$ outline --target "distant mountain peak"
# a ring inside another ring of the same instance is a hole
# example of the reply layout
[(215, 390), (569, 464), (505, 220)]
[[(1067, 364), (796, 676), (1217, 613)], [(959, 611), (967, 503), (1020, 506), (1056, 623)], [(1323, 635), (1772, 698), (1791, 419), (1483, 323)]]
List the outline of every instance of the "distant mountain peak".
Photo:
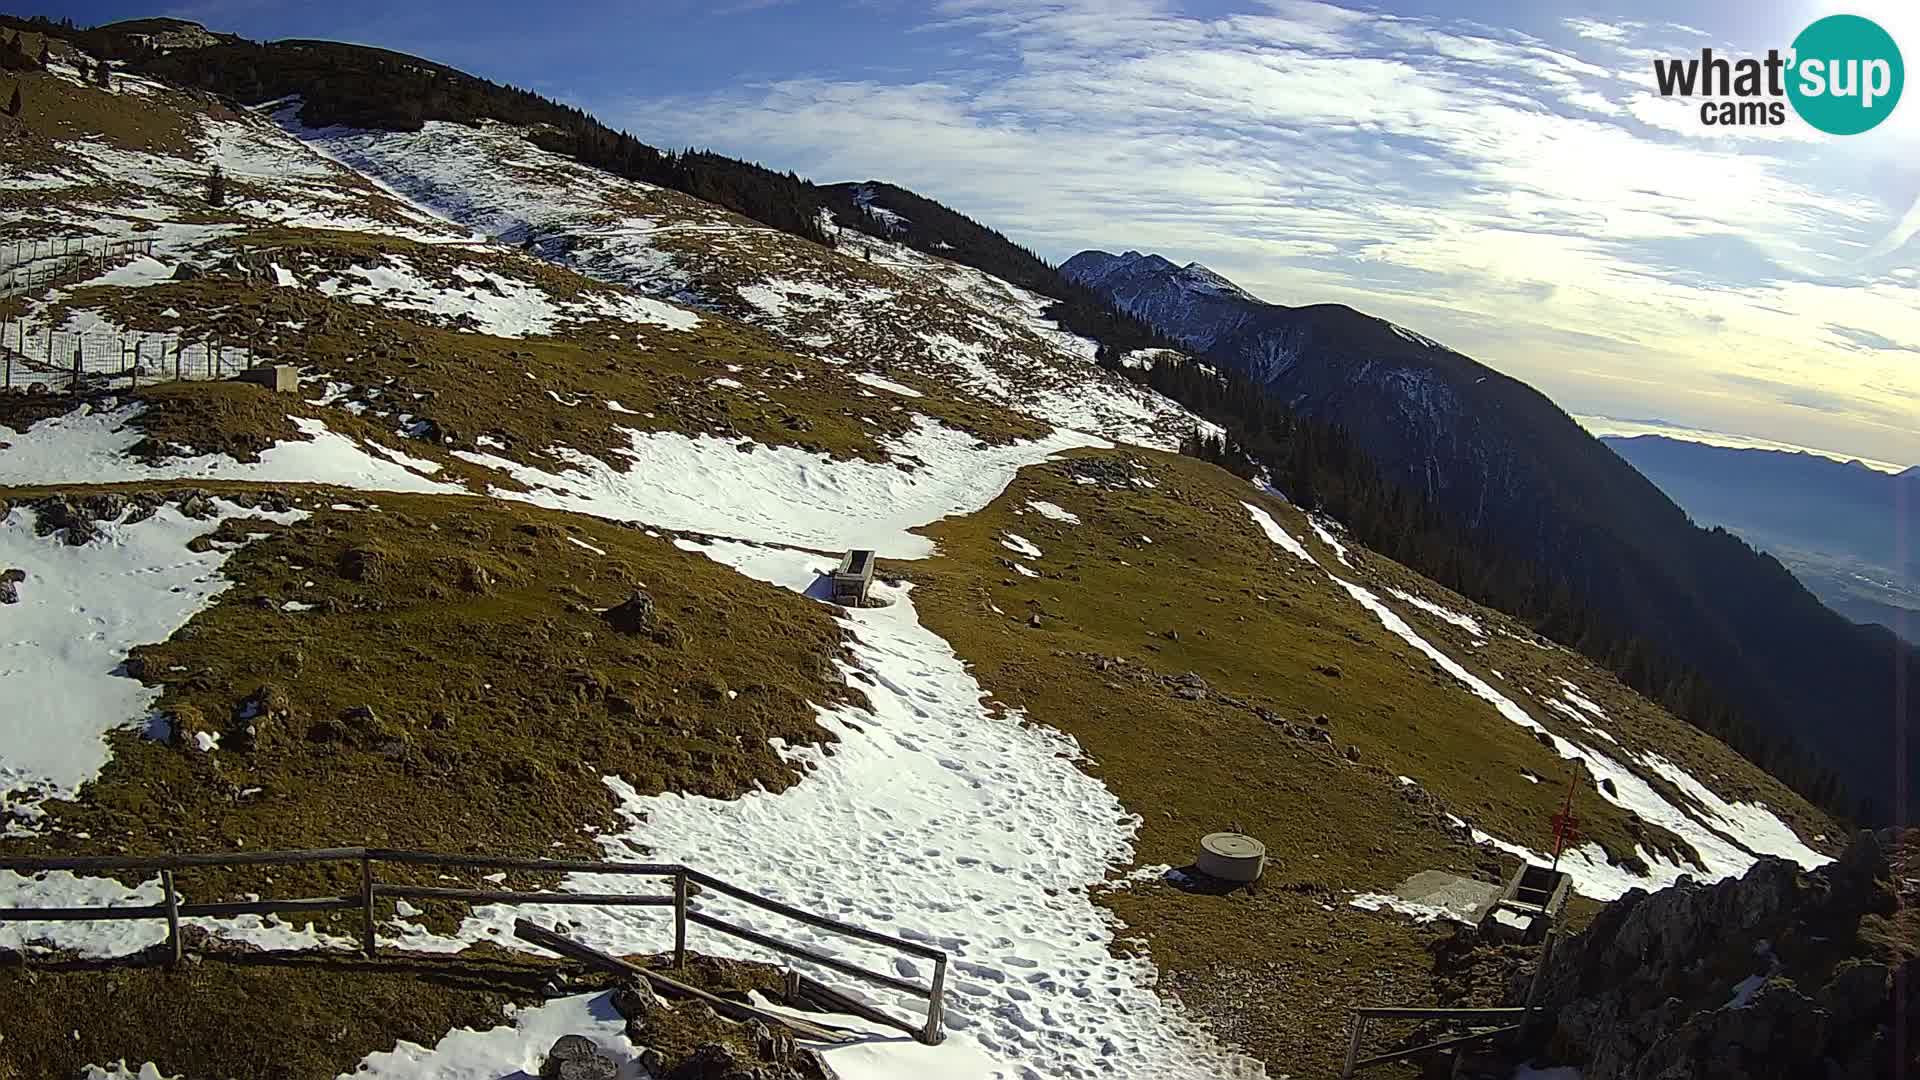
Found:
[(1117, 256), (1101, 250), (1084, 250), (1062, 264), (1061, 271), (1071, 279), (1090, 285), (1117, 275), (1139, 282), (1161, 281), (1184, 292), (1238, 298), (1257, 303), (1264, 303), (1226, 277), (1195, 260), (1182, 266), (1156, 253), (1145, 253), (1130, 249)]

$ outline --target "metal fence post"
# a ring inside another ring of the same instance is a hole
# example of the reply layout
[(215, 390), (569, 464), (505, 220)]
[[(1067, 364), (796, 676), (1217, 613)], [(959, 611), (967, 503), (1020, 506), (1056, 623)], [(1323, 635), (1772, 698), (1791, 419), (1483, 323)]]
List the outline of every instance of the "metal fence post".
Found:
[(678, 868), (674, 876), (674, 905), (675, 931), (674, 965), (677, 970), (686, 968), (686, 927), (688, 884), (685, 868)]
[(374, 958), (376, 947), (373, 874), (371, 869), (372, 863), (370, 856), (363, 855), (361, 860), (362, 874), (362, 901), (364, 924), (363, 950), (368, 959)]
[(183, 942), (180, 930), (179, 903), (172, 869), (163, 868), (160, 873), (162, 885), (165, 895), (166, 915), (171, 966), (177, 967), (181, 964), (183, 957)]

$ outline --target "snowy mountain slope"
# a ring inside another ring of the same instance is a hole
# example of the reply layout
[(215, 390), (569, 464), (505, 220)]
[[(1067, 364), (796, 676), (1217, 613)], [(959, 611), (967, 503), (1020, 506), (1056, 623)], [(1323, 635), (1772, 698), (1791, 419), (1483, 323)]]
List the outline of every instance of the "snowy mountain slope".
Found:
[(786, 344), (881, 376), (922, 375), (1051, 423), (1125, 441), (1171, 449), (1193, 428), (1210, 426), (1165, 399), (1101, 372), (1092, 364), (1095, 343), (1062, 331), (1042, 315), (1047, 300), (977, 271), (846, 230), (836, 230), (840, 249), (826, 249), (669, 190), (611, 176), (532, 145), (523, 130), (502, 124), (429, 123), (418, 133), (303, 128), (288, 107), (277, 114), (280, 122), (321, 150), (482, 234), (519, 245), (601, 280), (620, 282), (653, 294), (683, 298), (763, 326)]
[[(1159, 256), (1086, 251), (1067, 261), (1061, 270), (1222, 368), (1245, 376), (1302, 415), (1341, 426), (1388, 477), (1424, 496), (1501, 555), (1526, 561), (1566, 588), (1623, 670), (1649, 648), (1663, 667), (1688, 669), (1715, 704), (1697, 709), (1713, 725), (1735, 710), (1743, 749), (1811, 790), (1828, 785), (1817, 769), (1832, 771), (1869, 819), (1891, 820), (1896, 789), (1884, 760), (1901, 727), (1920, 718), (1920, 702), (1898, 692), (1890, 668), (1920, 674), (1920, 653), (1877, 629), (1858, 627), (1831, 611), (1772, 559), (1725, 533), (1699, 528), (1661, 490), (1590, 436), (1544, 394), (1415, 332), (1340, 305), (1285, 306), (1258, 301), (1199, 266), (1179, 267)], [(1848, 735), (1834, 739), (1829, 723), (1843, 724)]]
[[(955, 647), (998, 701), (1080, 739), (1095, 772), (1141, 818), (1137, 870), (1103, 899), (1138, 936), (1185, 1002), (1279, 1071), (1335, 1076), (1346, 1005), (1356, 1000), (1423, 1000), (1452, 994), (1393, 915), (1361, 911), (1413, 873), (1434, 868), (1477, 877), (1483, 861), (1518, 854), (1542, 861), (1570, 781), (1585, 840), (1562, 861), (1583, 896), (1607, 900), (1631, 889), (1741, 873), (1765, 853), (1819, 866), (1829, 825), (1777, 782), (1633, 693), (1594, 666), (1338, 537), (1283, 502), (1186, 458), (1094, 452), (1026, 470), (987, 510), (933, 527), (941, 554), (912, 573), (923, 618)], [(1224, 905), (1199, 899), (1187, 868), (1197, 836), (1225, 822), (1266, 843), (1271, 887)], [(1275, 983), (1316, 988), (1303, 998), (1248, 992)]]
[[(580, 219), (568, 208), (592, 175), (541, 188), (556, 162), (537, 160), (525, 179), (602, 268), (592, 277), (470, 238), (416, 207), (393, 222), (372, 210), (393, 197), (253, 116), (229, 120), (287, 163), (249, 173), (250, 194), (216, 213), (193, 205), (200, 142), (159, 153), (104, 207), (153, 210), (178, 237), (153, 262), (87, 268), (17, 303), (34, 325), (97, 324), (158, 335), (209, 323), (306, 373), (300, 396), (206, 381), (0, 397), (0, 560), (27, 571), (15, 588), (43, 629), (6, 639), (8, 686), (32, 686), (31, 731), (62, 730), (49, 673), (95, 701), (64, 774), (0, 753), (13, 827), (0, 852), (306, 846), (340, 843), (679, 858), (770, 895), (937, 944), (955, 957), (946, 1045), (872, 1041), (826, 1054), (843, 1076), (1194, 1076), (1275, 1073), (1330, 1075), (1336, 1038), (1323, 1011), (1288, 1017), (1203, 975), (1231, 941), (1230, 965), (1305, 965), (1347, 997), (1447, 993), (1429, 953), (1439, 931), (1352, 905), (1418, 867), (1497, 875), (1502, 854), (1536, 847), (1566, 778), (1577, 779), (1591, 845), (1574, 857), (1587, 895), (1731, 872), (1763, 850), (1819, 861), (1820, 816), (1731, 754), (1594, 671), (1211, 466), (1052, 425), (995, 403), (1074, 368), (1028, 298), (988, 278), (880, 244), (819, 252), (682, 199), (665, 264), (650, 225), (598, 249), (587, 220), (655, 190), (622, 186)], [(318, 965), (249, 965), (221, 1023), (239, 1030), (273, 1024), (304, 1075), (508, 1075), (537, 1061), (559, 1024), (601, 1025), (605, 1002), (444, 985), (405, 971), (330, 974)], [(178, 1038), (173, 994), (123, 995), (72, 976), (3, 966), (0, 1008), (21, 1016), (51, 1000), (83, 1003), (0, 1042), (0, 1063), (45, 1076), (124, 1059), (199, 1076), (267, 1068), (240, 1048)], [(1279, 888), (1226, 898), (1185, 891), (1175, 875), (1198, 833), (1236, 823), (1270, 841)], [(383, 944), (436, 952), (505, 939), (505, 909), (381, 906)], [(25, 925), (0, 945), (35, 955), (125, 956), (158, 940), (152, 923)], [(842, 610), (816, 602), (828, 549), (879, 546), (883, 608)], [(620, 951), (658, 951), (664, 927), (610, 908), (530, 913)], [(152, 898), (155, 882), (53, 876), (0, 881), (7, 902)], [(198, 875), (182, 884), (194, 898), (323, 894), (338, 882), (281, 871)], [(344, 162), (391, 149), (408, 169), (459, 158), (469, 134), (428, 125), (434, 152), (400, 154), (386, 135), (305, 133)], [(351, 938), (352, 918), (290, 925), (209, 922), (214, 939), (291, 946)], [(346, 193), (326, 229), (281, 222), (279, 171)], [(287, 519), (196, 518), (185, 483)], [(871, 966), (895, 958), (788, 925), (752, 924)], [(649, 633), (614, 630), (602, 613), (641, 588), (652, 598)], [(517, 189), (477, 181), (472, 214), (498, 214)], [(155, 89), (189, 131), (211, 107)], [(377, 175), (410, 198), (452, 208), (392, 168)], [(772, 960), (740, 943), (702, 936), (698, 950)], [(337, 1038), (339, 1012), (396, 993)], [(71, 191), (43, 213), (101, 212)], [(698, 312), (652, 295), (668, 287), (699, 294)], [(605, 880), (509, 882), (606, 892)], [(912, 1016), (913, 1001), (882, 991), (879, 1006)], [(115, 569), (151, 588), (109, 587)], [(287, 1013), (328, 1021), (292, 1031)]]

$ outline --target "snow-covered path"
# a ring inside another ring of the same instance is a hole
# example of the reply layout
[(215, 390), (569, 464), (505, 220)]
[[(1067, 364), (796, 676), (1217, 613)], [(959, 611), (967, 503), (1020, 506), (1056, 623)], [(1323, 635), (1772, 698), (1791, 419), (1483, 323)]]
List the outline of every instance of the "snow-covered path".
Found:
[[(986, 710), (983, 692), (945, 641), (920, 625), (908, 590), (874, 586), (889, 606), (853, 611), (845, 622), (856, 636), (850, 680), (867, 692), (875, 711), (827, 711), (820, 720), (840, 737), (830, 757), (814, 749), (793, 751), (820, 766), (788, 791), (723, 800), (675, 795), (640, 797), (613, 780), (632, 825), (604, 842), (612, 855), (679, 860), (796, 906), (942, 948), (951, 955), (946, 1044), (930, 1049), (901, 1038), (833, 1050), (827, 1059), (848, 1080), (909, 1075), (1009, 1077), (1219, 1077), (1263, 1075), (1258, 1067), (1218, 1047), (1152, 991), (1156, 971), (1148, 960), (1112, 956), (1115, 920), (1088, 896), (1113, 865), (1127, 864), (1138, 819), (1077, 765), (1078, 746), (1059, 732)], [(672, 938), (667, 913), (648, 909), (489, 909), (475, 912), (459, 939), (507, 939), (516, 913), (566, 926), (583, 940), (618, 951), (656, 951)], [(816, 950), (919, 982), (929, 974), (923, 963), (716, 897), (701, 900), (702, 910)], [(725, 542), (702, 547), (683, 543), (756, 578), (804, 591), (815, 584), (818, 555)], [(697, 951), (780, 961), (739, 941), (694, 928)], [(905, 1018), (921, 1014), (918, 1000), (876, 990), (870, 996)], [(568, 888), (605, 892), (625, 884), (582, 874)]]

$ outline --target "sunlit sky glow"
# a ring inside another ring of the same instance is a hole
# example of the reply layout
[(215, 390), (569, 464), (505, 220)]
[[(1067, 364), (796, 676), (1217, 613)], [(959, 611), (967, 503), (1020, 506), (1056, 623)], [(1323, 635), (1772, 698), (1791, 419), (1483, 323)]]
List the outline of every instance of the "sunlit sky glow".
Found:
[[(1354, 4), (1107, 0), (886, 2), (591, 3), (535, 11), (519, 3), (271, 5), (251, 0), (213, 0), (173, 12), (256, 38), (321, 36), (386, 45), (564, 98), (660, 146), (703, 145), (824, 180), (891, 179), (984, 220), (1057, 262), (1085, 247), (1157, 251), (1177, 261), (1200, 260), (1275, 303), (1343, 302), (1411, 327), (1542, 388), (1571, 413), (1641, 417), (1909, 465), (1920, 456), (1920, 89), (1878, 130), (1849, 138), (1821, 135), (1792, 118), (1780, 129), (1702, 129), (1693, 108), (1654, 96), (1651, 59), (1713, 48), (1745, 56), (1787, 46), (1805, 23), (1832, 8), (1875, 17), (1920, 64), (1920, 4), (1899, 0), (1838, 4), (1621, 0), (1611, 9), (1502, 0)], [(156, 13), (152, 6), (71, 4), (83, 22)]]

